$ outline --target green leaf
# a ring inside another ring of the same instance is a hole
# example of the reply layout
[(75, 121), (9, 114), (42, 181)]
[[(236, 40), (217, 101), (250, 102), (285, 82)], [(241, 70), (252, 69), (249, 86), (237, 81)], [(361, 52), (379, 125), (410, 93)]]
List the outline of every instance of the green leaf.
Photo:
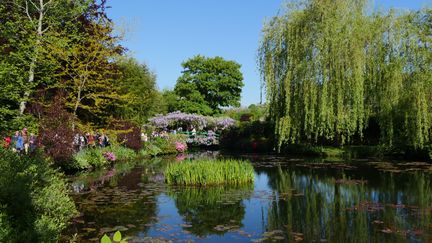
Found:
[(105, 234), (101, 239), (101, 243), (112, 243), (112, 242), (109, 237)]
[(129, 243), (127, 241), (123, 240), (121, 241), (119, 242), (121, 243)]
[(116, 242), (120, 242), (122, 237), (121, 234), (121, 232), (120, 231), (116, 231), (113, 237), (113, 240)]

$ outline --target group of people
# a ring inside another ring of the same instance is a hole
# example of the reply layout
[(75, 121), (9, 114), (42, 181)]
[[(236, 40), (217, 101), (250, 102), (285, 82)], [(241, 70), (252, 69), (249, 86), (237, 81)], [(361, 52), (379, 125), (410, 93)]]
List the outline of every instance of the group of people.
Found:
[(168, 139), (169, 135), (167, 131), (165, 130), (161, 130), (163, 131), (153, 131), (151, 135), (151, 138), (155, 138), (159, 137), (161, 138)]
[(99, 148), (105, 147), (110, 145), (110, 142), (108, 136), (102, 132), (103, 133), (91, 133), (87, 132), (86, 134), (82, 134), (76, 133), (74, 137), (73, 143), (76, 150), (76, 151), (80, 151), (85, 148), (90, 148), (101, 147)]
[[(151, 133), (151, 138), (156, 138), (158, 137), (166, 139), (170, 136), (168, 135), (171, 134), (183, 133), (183, 128), (181, 127), (178, 128), (169, 130), (165, 129), (161, 131), (156, 131), (156, 130)], [(188, 135), (190, 132), (191, 136), (195, 137), (197, 132), (196, 131), (196, 130), (193, 126), (191, 130), (187, 129), (186, 132)], [(145, 135), (146, 140), (144, 141), (147, 141), (147, 136)], [(142, 137), (144, 136), (144, 132), (141, 136)]]
[(21, 153), (27, 154), (34, 151), (36, 149), (37, 145), (37, 137), (32, 133), (29, 134), (27, 128), (22, 128), (24, 129), (15, 132), (13, 136), (6, 136), (4, 139), (3, 143), (3, 147), (7, 149), (11, 148), (14, 151), (18, 153), (23, 154)]

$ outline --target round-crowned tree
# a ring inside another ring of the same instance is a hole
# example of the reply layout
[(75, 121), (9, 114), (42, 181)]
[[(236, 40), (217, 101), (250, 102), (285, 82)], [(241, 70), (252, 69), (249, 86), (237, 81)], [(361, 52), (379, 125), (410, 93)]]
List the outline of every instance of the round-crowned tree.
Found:
[(234, 61), (230, 61), (226, 60), (221, 57), (217, 57), (211, 58), (198, 55), (182, 63), (183, 73), (179, 78), (174, 89), (175, 94), (178, 96), (177, 109), (189, 113), (196, 113), (204, 115), (210, 115), (220, 113), (222, 107), (232, 106), (236, 107), (240, 105), (240, 97), (243, 85), (243, 76), (240, 70), (241, 65)]

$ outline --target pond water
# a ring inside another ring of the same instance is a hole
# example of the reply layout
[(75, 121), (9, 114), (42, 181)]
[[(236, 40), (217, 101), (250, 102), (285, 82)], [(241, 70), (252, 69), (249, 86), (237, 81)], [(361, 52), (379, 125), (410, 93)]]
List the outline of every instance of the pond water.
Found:
[(85, 174), (71, 178), (72, 195), (81, 214), (72, 223), (64, 235), (65, 239), (77, 233), (78, 241), (98, 241), (104, 233), (110, 234), (119, 229), (129, 242), (162, 242), (166, 241), (181, 242), (386, 242), (432, 242), (432, 168), (430, 164), (418, 162), (376, 162), (371, 160), (341, 161), (329, 161), (293, 158), (269, 155), (224, 155), (217, 152), (209, 152), (201, 154), (190, 155), (189, 157), (238, 157), (250, 160), (255, 169), (255, 180), (253, 184), (240, 187), (171, 187), (164, 184), (162, 172), (167, 163), (177, 163), (185, 157), (168, 157), (130, 163), (117, 164), (114, 169)]

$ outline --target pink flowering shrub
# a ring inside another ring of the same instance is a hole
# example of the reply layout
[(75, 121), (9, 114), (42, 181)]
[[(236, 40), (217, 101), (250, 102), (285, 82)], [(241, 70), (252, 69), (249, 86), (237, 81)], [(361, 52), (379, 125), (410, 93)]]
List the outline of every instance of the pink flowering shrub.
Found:
[(183, 142), (175, 142), (175, 147), (178, 152), (182, 153), (186, 151), (187, 149), (187, 144)]
[(108, 161), (116, 161), (116, 157), (114, 153), (109, 151), (103, 153), (104, 158)]

